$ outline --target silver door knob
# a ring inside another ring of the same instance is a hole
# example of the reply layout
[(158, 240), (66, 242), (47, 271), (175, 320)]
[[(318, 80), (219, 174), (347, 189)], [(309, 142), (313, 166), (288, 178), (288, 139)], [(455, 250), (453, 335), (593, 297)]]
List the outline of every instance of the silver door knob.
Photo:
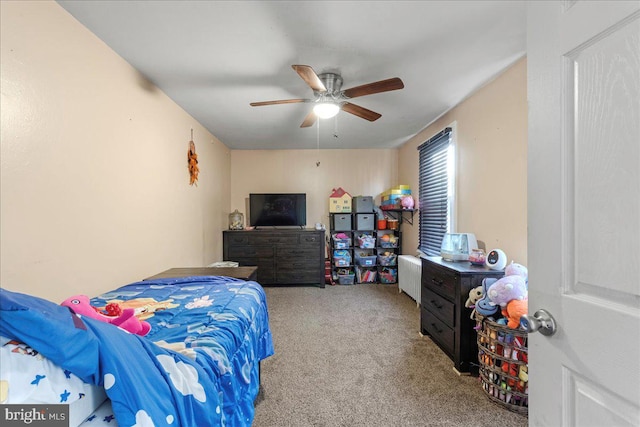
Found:
[(545, 310), (541, 309), (536, 311), (533, 316), (529, 315), (522, 315), (520, 321), (520, 325), (530, 333), (538, 331), (545, 336), (552, 336), (556, 331), (556, 322), (552, 315)]

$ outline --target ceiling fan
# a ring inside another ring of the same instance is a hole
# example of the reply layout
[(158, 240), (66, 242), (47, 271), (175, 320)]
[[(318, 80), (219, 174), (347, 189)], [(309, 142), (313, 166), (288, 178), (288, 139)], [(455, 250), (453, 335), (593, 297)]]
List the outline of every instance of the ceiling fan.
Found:
[(405, 88), (402, 80), (397, 77), (362, 85), (341, 91), (343, 80), (339, 74), (333, 73), (327, 73), (317, 74), (309, 65), (292, 65), (292, 67), (311, 88), (314, 93), (314, 99), (293, 99), (256, 102), (250, 103), (251, 106), (260, 106), (295, 103), (315, 103), (314, 108), (306, 117), (300, 127), (310, 127), (315, 123), (318, 117), (323, 118), (333, 117), (341, 110), (370, 121), (374, 121), (380, 118), (380, 114), (352, 103), (347, 100), (357, 97)]

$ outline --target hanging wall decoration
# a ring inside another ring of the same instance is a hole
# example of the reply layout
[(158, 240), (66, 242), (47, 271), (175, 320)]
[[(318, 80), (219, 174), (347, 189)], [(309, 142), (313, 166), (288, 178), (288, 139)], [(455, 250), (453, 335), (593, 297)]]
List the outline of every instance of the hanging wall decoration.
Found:
[(191, 129), (191, 140), (189, 141), (188, 158), (188, 166), (190, 177), (190, 185), (197, 185), (198, 175), (199, 171), (196, 151), (195, 144), (193, 140), (193, 129)]

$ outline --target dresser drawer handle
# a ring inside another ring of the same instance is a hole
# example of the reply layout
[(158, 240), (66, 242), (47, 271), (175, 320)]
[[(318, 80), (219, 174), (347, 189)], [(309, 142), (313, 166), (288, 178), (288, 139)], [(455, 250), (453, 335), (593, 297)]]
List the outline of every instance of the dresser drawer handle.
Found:
[(432, 278), (431, 281), (435, 284), (439, 286), (442, 286), (444, 283), (444, 281), (435, 279), (436, 278)]
[(267, 240), (270, 242), (274, 242), (272, 243), (280, 242), (280, 239), (278, 238), (272, 238)]
[(433, 300), (430, 301), (432, 305), (436, 307), (438, 309), (442, 309), (443, 307), (443, 305), (438, 303), (437, 301)]
[(438, 334), (442, 334), (443, 332), (443, 330), (439, 328), (438, 327), (435, 323), (431, 323), (432, 326)]

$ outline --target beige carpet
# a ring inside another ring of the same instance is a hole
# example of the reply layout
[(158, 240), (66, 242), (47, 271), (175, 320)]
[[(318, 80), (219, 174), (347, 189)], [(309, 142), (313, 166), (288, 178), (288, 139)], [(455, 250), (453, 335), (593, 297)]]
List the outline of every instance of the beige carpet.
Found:
[(302, 287), (265, 287), (276, 354), (262, 362), (262, 390), (258, 399), (253, 427), (293, 426), (489, 426), (498, 425), (512, 427), (527, 426), (527, 417), (512, 412), (490, 401), (485, 395), (477, 377), (457, 375), (449, 358), (428, 338), (419, 336), (419, 311), (414, 300), (399, 291), (396, 285), (357, 284), (352, 286)]

